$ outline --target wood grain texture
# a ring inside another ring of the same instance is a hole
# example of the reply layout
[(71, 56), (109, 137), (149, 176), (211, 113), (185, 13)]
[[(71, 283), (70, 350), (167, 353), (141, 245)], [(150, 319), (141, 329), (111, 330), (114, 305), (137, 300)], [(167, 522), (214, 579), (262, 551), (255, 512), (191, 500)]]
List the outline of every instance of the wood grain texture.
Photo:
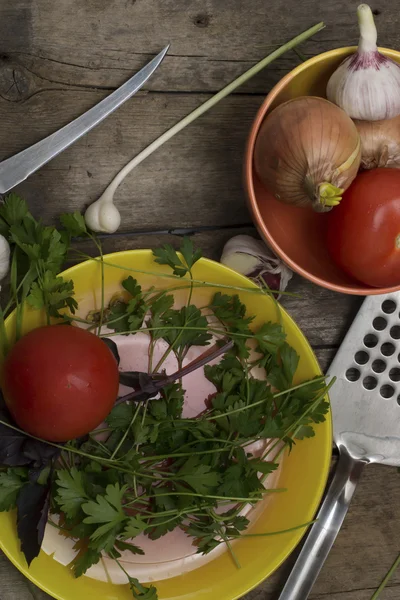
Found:
[[(253, 118), (262, 100), (256, 96), (232, 96), (187, 128), (135, 169), (118, 190), (115, 198), (122, 215), (122, 229), (126, 231), (178, 227), (224, 226), (250, 223), (242, 184), (242, 163), (246, 138)], [(114, 176), (127, 161), (202, 102), (210, 96), (194, 94), (149, 94), (135, 96), (103, 123), (15, 189), (28, 200), (33, 212), (51, 223), (62, 207), (69, 210), (83, 210), (86, 205), (98, 198)], [(65, 92), (53, 91), (39, 94), (22, 104), (0, 102), (1, 140), (1, 157), (12, 154), (48, 135), (98, 102), (106, 94), (97, 90)]]
[[(355, 12), (359, 0), (322, 3), (318, 0), (179, 0), (15, 0), (0, 0), (0, 160), (45, 137), (98, 102), (156, 54), (169, 41), (172, 46), (163, 64), (143, 90), (98, 127), (15, 190), (27, 198), (34, 214), (50, 224), (63, 211), (79, 210), (98, 197), (121, 167), (156, 137), (277, 46), (319, 21), (326, 21), (326, 28), (300, 48), (306, 58), (330, 49), (355, 43), (358, 37)], [(115, 196), (122, 214), (122, 234), (102, 238), (105, 252), (142, 247), (153, 247), (167, 241), (179, 246), (184, 229), (189, 231), (206, 256), (219, 260), (224, 242), (237, 233), (256, 234), (251, 225), (242, 184), (242, 160), (248, 129), (267, 91), (300, 60), (293, 51), (277, 61), (146, 160), (122, 185)], [(399, 497), (400, 478), (395, 469), (373, 466), (367, 468), (339, 537), (309, 600), (369, 600), (399, 551), (400, 518)], [(307, 335), (324, 371), (328, 366), (363, 299), (331, 293), (295, 276), (288, 289), (301, 297), (287, 297), (281, 302)], [(4, 556), (0, 556), (0, 600), (45, 600), (51, 598), (28, 582)], [(400, 49), (400, 15), (390, 0), (373, 0), (381, 45)], [(276, 600), (295, 557), (291, 557), (274, 576), (246, 596), (244, 600)], [(400, 573), (396, 573), (381, 600), (400, 599)], [(93, 254), (93, 250), (81, 243), (80, 248)]]

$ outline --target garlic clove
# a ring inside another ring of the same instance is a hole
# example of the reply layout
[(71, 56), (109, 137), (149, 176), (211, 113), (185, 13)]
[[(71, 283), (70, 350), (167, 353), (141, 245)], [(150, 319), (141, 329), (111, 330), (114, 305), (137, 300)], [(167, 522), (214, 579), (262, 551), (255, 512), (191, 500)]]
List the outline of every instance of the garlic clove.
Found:
[(281, 292), (285, 290), (289, 281), (293, 274), (283, 261), (275, 255), (273, 251), (263, 242), (247, 235), (237, 235), (230, 239), (224, 246), (220, 261), (221, 263), (246, 276), (258, 283), (260, 276), (271, 289), (277, 289)]
[(89, 206), (84, 215), (85, 221), (89, 229), (95, 232), (114, 233), (118, 230), (121, 222), (121, 217), (119, 211), (113, 202), (108, 199), (108, 197), (101, 196), (99, 199)]
[(392, 60), (380, 53), (377, 48), (377, 33), (372, 12), (368, 4), (361, 4), (357, 10), (360, 33), (360, 38), (357, 52), (345, 59), (329, 79), (327, 87), (327, 98), (342, 108), (351, 118), (370, 121), (395, 118), (400, 113), (400, 66)]
[(230, 253), (224, 249), (224, 253), (221, 257), (221, 262), (230, 268), (238, 272), (247, 276), (252, 274), (257, 268), (260, 262), (259, 258), (247, 253), (237, 251)]
[(361, 163), (361, 167), (367, 170), (377, 168), (400, 168), (400, 115), (392, 119), (388, 119), (380, 121), (370, 121), (356, 120), (354, 121), (360, 135), (362, 151)]
[(10, 246), (7, 240), (4, 236), (0, 234), (0, 281), (5, 278), (8, 273), (9, 269), (10, 259)]

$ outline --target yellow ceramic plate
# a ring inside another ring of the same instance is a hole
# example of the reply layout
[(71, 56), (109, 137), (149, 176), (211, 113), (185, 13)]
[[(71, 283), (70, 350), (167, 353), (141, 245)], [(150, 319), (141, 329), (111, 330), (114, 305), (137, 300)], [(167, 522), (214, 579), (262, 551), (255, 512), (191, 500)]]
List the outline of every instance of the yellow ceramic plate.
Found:
[[(300, 541), (305, 530), (301, 529), (289, 533), (268, 537), (250, 537), (237, 540), (235, 550), (242, 568), (238, 570), (226, 552), (209, 563), (189, 573), (156, 583), (160, 600), (233, 600), (240, 597), (258, 584), (279, 566)], [(320, 501), (326, 482), (330, 462), (332, 438), (330, 415), (325, 422), (317, 426), (315, 437), (298, 443), (290, 455), (286, 456), (276, 486), (287, 488), (286, 493), (270, 495), (265, 510), (252, 528), (252, 533), (271, 532), (293, 527), (312, 519)], [(31, 581), (59, 600), (133, 600), (128, 586), (103, 583), (86, 577), (74, 578), (70, 570), (42, 552), (29, 569), (20, 550), (13, 513), (0, 513), (0, 546), (8, 557)], [(137, 277), (143, 286), (171, 287), (176, 285), (177, 281), (154, 275), (129, 273), (129, 268), (158, 273), (171, 273), (169, 269), (156, 264), (149, 250), (133, 250), (105, 256), (105, 302), (120, 288), (120, 282), (130, 274)], [(73, 279), (81, 314), (86, 315), (88, 310), (100, 307), (100, 263), (89, 260), (63, 272), (64, 279)], [(282, 317), (288, 341), (301, 356), (296, 378), (298, 382), (321, 374), (318, 363), (306, 339), (290, 317), (282, 309)], [(194, 279), (225, 285), (248, 287), (252, 285), (248, 279), (213, 261), (202, 259), (194, 266)], [(240, 291), (241, 300), (246, 304), (249, 314), (256, 316), (255, 326), (270, 320), (277, 321), (277, 307), (269, 297)], [(24, 321), (24, 333), (45, 323), (42, 312), (27, 309)], [(218, 288), (196, 288), (193, 301), (202, 306)], [(7, 330), (11, 334), (13, 327), (13, 315), (7, 320)]]

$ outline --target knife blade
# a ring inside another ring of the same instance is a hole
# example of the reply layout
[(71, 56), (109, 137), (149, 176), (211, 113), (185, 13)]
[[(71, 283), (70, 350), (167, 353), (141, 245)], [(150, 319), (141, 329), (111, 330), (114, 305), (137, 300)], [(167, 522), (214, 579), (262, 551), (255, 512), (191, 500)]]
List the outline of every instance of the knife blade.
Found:
[(0, 163), (0, 194), (3, 194), (26, 179), (32, 174), (83, 136), (103, 120), (137, 92), (151, 76), (161, 63), (169, 48), (168, 44), (164, 49), (137, 73), (112, 93), (82, 115), (52, 134), (26, 149)]

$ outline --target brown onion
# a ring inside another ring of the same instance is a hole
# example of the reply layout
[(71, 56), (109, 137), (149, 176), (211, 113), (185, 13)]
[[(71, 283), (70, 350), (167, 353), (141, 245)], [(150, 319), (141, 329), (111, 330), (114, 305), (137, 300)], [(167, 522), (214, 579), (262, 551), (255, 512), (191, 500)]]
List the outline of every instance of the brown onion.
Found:
[(277, 107), (267, 117), (261, 127), (256, 141), (254, 158), (256, 171), (260, 179), (269, 191), (280, 201), (298, 206), (312, 206), (317, 212), (324, 212), (339, 204), (343, 193), (351, 184), (359, 169), (361, 153), (359, 135), (353, 122), (343, 110), (325, 99), (314, 97), (299, 97)]
[(400, 168), (400, 116), (391, 119), (376, 121), (366, 121), (354, 120), (361, 139), (361, 166), (365, 169), (371, 169), (381, 167)]

